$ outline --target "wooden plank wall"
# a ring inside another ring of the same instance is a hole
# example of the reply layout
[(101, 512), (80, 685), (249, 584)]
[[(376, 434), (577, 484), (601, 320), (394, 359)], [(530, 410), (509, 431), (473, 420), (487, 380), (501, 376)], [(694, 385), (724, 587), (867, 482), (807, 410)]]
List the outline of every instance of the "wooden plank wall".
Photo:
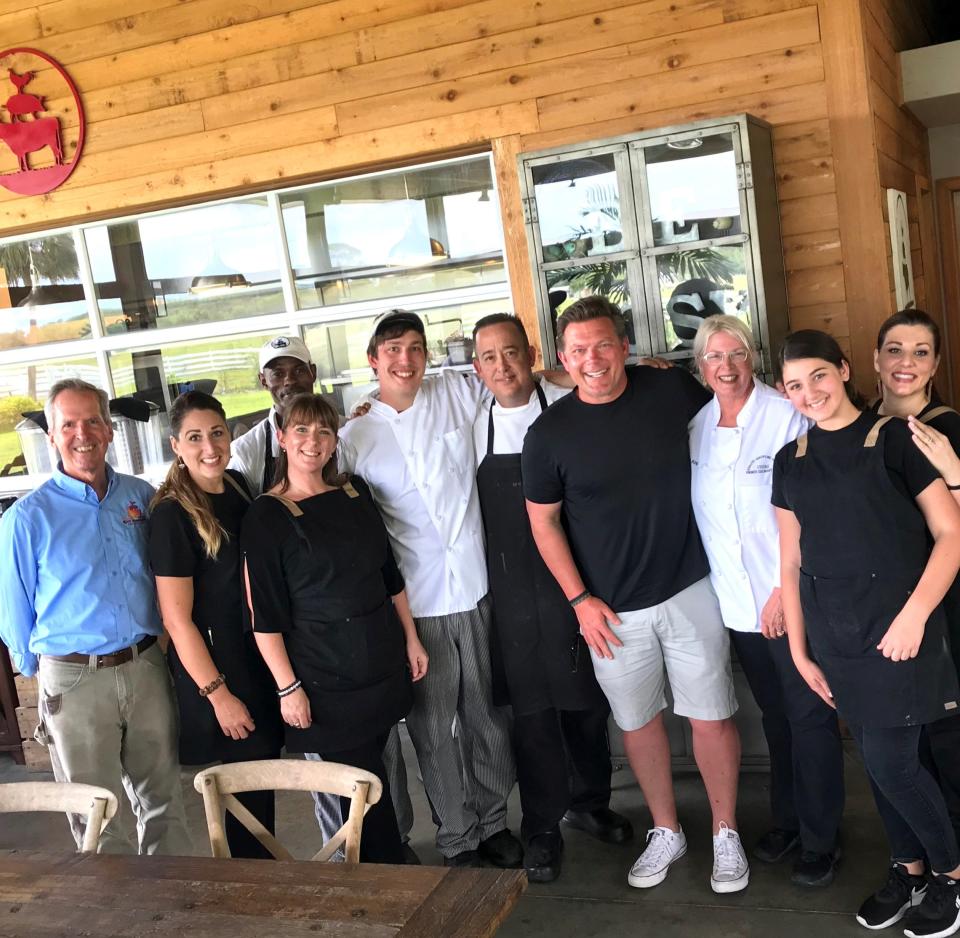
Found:
[[(0, 190), (0, 231), (17, 232), (329, 176), (361, 168), (493, 147), (501, 182), (515, 172), (516, 153), (747, 110), (773, 124), (790, 307), (794, 326), (822, 326), (845, 340), (850, 334), (817, 0), (393, 0), (381, 5), (362, 0), (254, 0), (241, 4), (219, 0), (61, 0), (0, 0), (0, 32), (9, 45), (36, 46), (64, 63), (81, 89), (89, 123), (84, 159), (65, 187), (44, 197), (24, 198)], [(533, 297), (516, 187), (503, 187), (505, 228), (513, 235), (508, 257), (518, 310), (529, 316)]]
[[(880, 197), (884, 222), (888, 221), (885, 189), (892, 188), (906, 191), (917, 307), (938, 313), (940, 304), (939, 281), (929, 242), (936, 234), (921, 212), (921, 190), (930, 191), (929, 148), (926, 129), (902, 104), (902, 87), (897, 52), (930, 44), (933, 40), (927, 10), (930, 5), (922, 2), (904, 4), (898, 0), (863, 0), (863, 14), (867, 46), (867, 61), (879, 172)], [(878, 315), (880, 319), (897, 309), (893, 278), (892, 253), (888, 237), (887, 244), (888, 266), (887, 275), (888, 301)]]

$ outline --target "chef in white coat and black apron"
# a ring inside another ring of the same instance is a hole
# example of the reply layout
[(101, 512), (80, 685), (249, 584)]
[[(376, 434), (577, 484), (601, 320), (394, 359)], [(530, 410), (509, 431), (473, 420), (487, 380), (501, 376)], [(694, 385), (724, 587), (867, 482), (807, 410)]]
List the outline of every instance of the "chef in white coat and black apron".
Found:
[(607, 726), (609, 707), (594, 677), (590, 653), (579, 634), (576, 616), (541, 558), (530, 531), (523, 494), (520, 455), (526, 430), (552, 402), (569, 390), (535, 378), (531, 369), (537, 351), (531, 347), (521, 322), (513, 315), (495, 314), (481, 319), (474, 328), (475, 370), (495, 399), (480, 409), (474, 428), (478, 467), (477, 482), (485, 532), (490, 589), (494, 606), (493, 665), (495, 703), (513, 705), (515, 752), (523, 818), (524, 864), (530, 881), (548, 882), (560, 875), (562, 846), (560, 821), (609, 843), (622, 843), (632, 838), (631, 822), (609, 809), (611, 768)]

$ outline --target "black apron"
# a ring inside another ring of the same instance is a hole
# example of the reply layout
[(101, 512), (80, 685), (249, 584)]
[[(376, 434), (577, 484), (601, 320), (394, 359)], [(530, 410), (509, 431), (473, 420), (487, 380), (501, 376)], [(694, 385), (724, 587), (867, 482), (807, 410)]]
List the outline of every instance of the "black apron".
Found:
[(884, 657), (876, 647), (921, 577), (929, 554), (928, 530), (921, 511), (893, 485), (885, 464), (881, 429), (889, 417), (874, 422), (858, 451), (853, 467), (842, 470), (818, 454), (805, 435), (797, 440), (796, 486), (791, 488), (797, 520), (817, 518), (822, 539), (816, 554), (822, 558), (829, 554), (829, 539), (843, 537), (845, 574), (837, 577), (826, 562), (811, 569), (804, 558), (800, 578), (800, 595), (810, 649), (826, 675), (841, 717), (870, 729), (928, 723), (948, 715), (958, 699), (957, 680), (947, 648), (943, 608), (939, 606), (928, 619), (918, 657), (896, 663)]
[[(390, 597), (371, 611), (336, 620), (320, 619), (326, 602), (321, 590), (299, 596), (293, 613), (295, 628), (284, 636), (287, 651), (295, 667), (310, 659), (309, 673), (301, 674), (302, 686), (310, 702), (312, 723), (308, 729), (285, 726), (286, 750), (291, 753), (337, 751), (355, 747), (388, 731), (407, 715), (412, 705), (412, 686), (406, 660), (403, 629)], [(310, 541), (297, 521), (304, 514), (297, 503), (277, 493), (267, 493), (285, 506), (305, 551), (310, 552)], [(350, 482), (342, 486), (351, 499), (360, 497)], [(312, 610), (311, 617), (297, 613), (297, 608)]]
[[(494, 616), (491, 650), (495, 704), (511, 704), (518, 715), (533, 714), (549, 708), (564, 710), (581, 710), (607, 705), (593, 673), (590, 651), (579, 634), (578, 622), (560, 588), (542, 560), (532, 536), (523, 493), (520, 454), (494, 454), (493, 401), (489, 411), (487, 451), (477, 470), (478, 493), (485, 528), (487, 561)], [(548, 406), (540, 384), (535, 385), (542, 411)]]

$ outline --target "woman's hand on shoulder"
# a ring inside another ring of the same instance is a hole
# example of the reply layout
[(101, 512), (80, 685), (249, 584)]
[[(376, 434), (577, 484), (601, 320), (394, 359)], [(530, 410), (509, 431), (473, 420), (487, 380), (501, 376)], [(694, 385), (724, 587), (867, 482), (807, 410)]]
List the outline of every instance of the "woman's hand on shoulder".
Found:
[(406, 645), (406, 655), (413, 682), (416, 682), (420, 680), (427, 674), (429, 662), (429, 657), (424, 647), (418, 638), (411, 638)]
[(893, 621), (877, 647), (885, 657), (895, 662), (906, 660), (917, 656), (923, 637), (927, 618), (922, 618), (915, 613), (904, 608)]
[(911, 415), (908, 419), (908, 424), (912, 433), (914, 443), (924, 454), (948, 485), (960, 485), (960, 460), (949, 440), (945, 435)]
[(245, 704), (223, 685), (208, 697), (224, 735), (236, 740), (247, 738), (255, 729), (255, 724)]

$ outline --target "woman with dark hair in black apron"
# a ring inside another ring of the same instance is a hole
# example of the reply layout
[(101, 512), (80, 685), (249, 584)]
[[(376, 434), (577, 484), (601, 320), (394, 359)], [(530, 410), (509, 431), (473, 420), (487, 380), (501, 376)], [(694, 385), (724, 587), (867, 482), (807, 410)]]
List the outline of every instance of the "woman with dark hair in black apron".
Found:
[[(164, 625), (173, 642), (167, 658), (176, 690), (180, 719), (179, 754), (181, 765), (205, 765), (217, 760), (226, 763), (280, 757), (283, 733), (279, 705), (271, 689), (270, 676), (245, 626), (239, 538), (242, 521), (251, 500), (241, 474), (226, 469), (230, 454), (226, 415), (219, 400), (198, 390), (179, 395), (170, 409), (171, 444), (176, 456), (153, 502), (148, 545)], [(269, 858), (270, 854), (230, 812), (226, 818), (226, 837), (232, 857)], [(273, 791), (241, 793), (238, 798), (270, 832), (274, 830), (275, 808)]]
[[(942, 403), (934, 387), (934, 379), (940, 363), (941, 339), (939, 325), (927, 314), (919, 309), (901, 310), (885, 320), (879, 331), (874, 359), (881, 395), (872, 408), (876, 413), (904, 418), (910, 423), (915, 442), (939, 472), (956, 500), (960, 498), (960, 414)], [(960, 840), (960, 712), (937, 720), (924, 728), (925, 743), (948, 808), (955, 832)], [(954, 665), (960, 675), (960, 577), (952, 585), (943, 602)]]
[(912, 442), (904, 423), (861, 411), (849, 395), (850, 367), (834, 338), (810, 329), (788, 335), (781, 352), (784, 385), (791, 400), (817, 426), (780, 451), (775, 459), (772, 500), (777, 509), (781, 543), (781, 589), (788, 636), (795, 664), (809, 685), (845, 719), (859, 747), (870, 778), (895, 811), (882, 813), (896, 866), (915, 870), (929, 863), (929, 880), (916, 875), (892, 878), (859, 909), (858, 920), (868, 928), (882, 928), (911, 913), (904, 933), (911, 938), (951, 935), (960, 928), (960, 852), (940, 789), (918, 759), (921, 727), (956, 709), (960, 695), (948, 648), (941, 600), (960, 569), (960, 511), (937, 473)]
[[(338, 414), (320, 395), (302, 394), (290, 402), (279, 437), (281, 449), (275, 486), (255, 501), (244, 521), (240, 544), (244, 553), (254, 638), (276, 684), (288, 752), (302, 752), (308, 760), (339, 762), (371, 771), (384, 782), (383, 795), (365, 816), (360, 848), (360, 862), (404, 863), (404, 853), (382, 756), (388, 735), (412, 704), (411, 680), (420, 680), (428, 669), (427, 655), (418, 638), (399, 571), (382, 520), (362, 479), (339, 474), (336, 458)], [(340, 799), (344, 818), (349, 813), (349, 799)], [(322, 820), (320, 799), (315, 794), (318, 822)]]

